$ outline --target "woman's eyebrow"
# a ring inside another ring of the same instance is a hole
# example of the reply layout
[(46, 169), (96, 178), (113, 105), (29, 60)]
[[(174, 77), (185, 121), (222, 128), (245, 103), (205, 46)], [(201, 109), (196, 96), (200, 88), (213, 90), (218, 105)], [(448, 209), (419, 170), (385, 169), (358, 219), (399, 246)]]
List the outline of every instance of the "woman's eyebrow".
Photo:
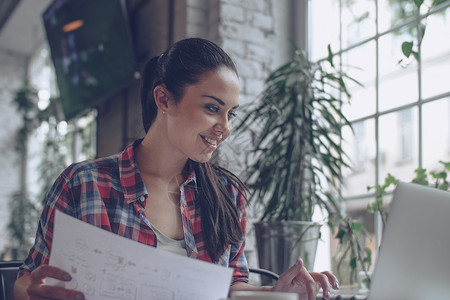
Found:
[[(205, 97), (210, 98), (214, 100), (220, 104), (221, 106), (225, 106), (225, 102), (219, 98), (211, 95), (202, 95), (202, 97)], [(232, 108), (232, 109), (236, 109), (240, 106), (238, 105), (237, 105)]]

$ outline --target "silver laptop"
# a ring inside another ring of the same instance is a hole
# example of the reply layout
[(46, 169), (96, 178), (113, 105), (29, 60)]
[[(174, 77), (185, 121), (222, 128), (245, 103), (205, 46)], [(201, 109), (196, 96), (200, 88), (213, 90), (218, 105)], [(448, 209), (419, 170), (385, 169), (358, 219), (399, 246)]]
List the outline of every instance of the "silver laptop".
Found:
[(386, 225), (369, 293), (368, 300), (417, 300), (450, 299), (450, 192), (443, 191), (410, 183), (400, 182), (394, 191), (394, 195)]

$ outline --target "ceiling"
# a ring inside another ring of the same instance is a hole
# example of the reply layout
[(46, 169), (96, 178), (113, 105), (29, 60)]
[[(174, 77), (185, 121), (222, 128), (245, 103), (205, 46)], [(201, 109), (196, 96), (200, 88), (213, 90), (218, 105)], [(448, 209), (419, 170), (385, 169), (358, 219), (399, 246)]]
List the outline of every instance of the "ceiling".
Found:
[(45, 39), (45, 35), (41, 15), (51, 2), (51, 0), (0, 0), (0, 51), (10, 51), (22, 56), (30, 56), (33, 52)]

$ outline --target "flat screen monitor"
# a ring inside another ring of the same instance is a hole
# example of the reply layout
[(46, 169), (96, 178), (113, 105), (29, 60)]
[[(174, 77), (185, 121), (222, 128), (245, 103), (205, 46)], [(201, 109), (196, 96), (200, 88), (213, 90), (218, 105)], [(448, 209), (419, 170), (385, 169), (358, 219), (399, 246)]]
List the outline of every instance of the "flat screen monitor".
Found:
[(42, 15), (56, 75), (62, 105), (66, 120), (76, 117), (131, 83), (135, 79), (136, 67), (135, 54), (129, 27), (125, 4), (123, 0), (54, 0)]

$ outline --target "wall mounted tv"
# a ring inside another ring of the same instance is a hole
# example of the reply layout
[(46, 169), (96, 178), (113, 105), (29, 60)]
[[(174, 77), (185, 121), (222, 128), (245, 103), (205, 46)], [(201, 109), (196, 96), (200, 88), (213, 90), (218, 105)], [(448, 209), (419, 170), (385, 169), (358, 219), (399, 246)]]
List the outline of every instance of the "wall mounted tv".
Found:
[(136, 69), (136, 63), (134, 49), (129, 29), (126, 8), (124, 0), (54, 0), (42, 15), (57, 79), (61, 101), (66, 120), (72, 119), (98, 104), (106, 98), (132, 82)]

